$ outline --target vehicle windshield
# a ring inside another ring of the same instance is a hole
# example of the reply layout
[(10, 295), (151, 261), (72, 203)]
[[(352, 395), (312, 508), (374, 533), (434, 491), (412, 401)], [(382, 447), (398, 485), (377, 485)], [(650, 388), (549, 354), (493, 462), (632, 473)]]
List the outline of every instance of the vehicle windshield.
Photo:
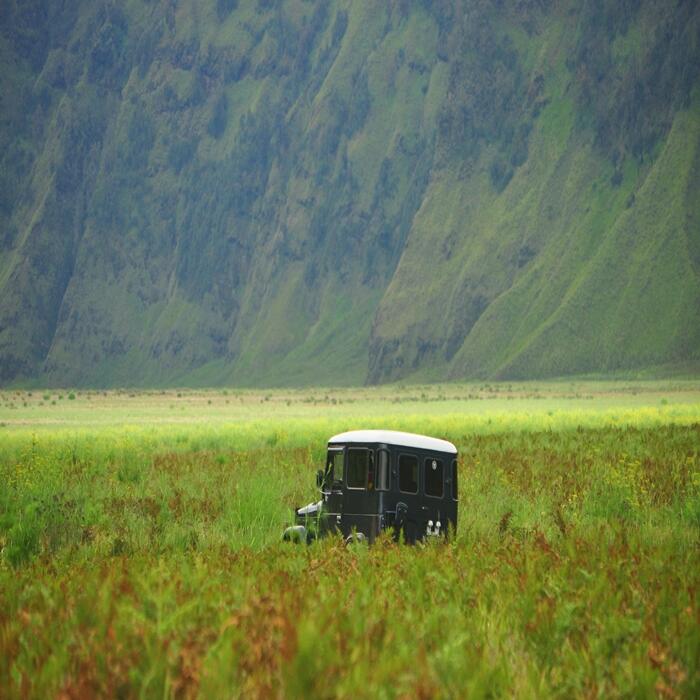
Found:
[(344, 479), (344, 451), (341, 449), (328, 450), (328, 456), (324, 480), (327, 488), (332, 488), (334, 484), (341, 487)]

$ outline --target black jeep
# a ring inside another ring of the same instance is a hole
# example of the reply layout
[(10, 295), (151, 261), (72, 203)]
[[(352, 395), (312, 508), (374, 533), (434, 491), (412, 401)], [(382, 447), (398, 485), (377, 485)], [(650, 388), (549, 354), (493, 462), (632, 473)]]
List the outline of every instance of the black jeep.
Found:
[(362, 540), (373, 541), (382, 530), (390, 528), (395, 538), (413, 543), (427, 536), (435, 536), (456, 530), (458, 510), (457, 449), (448, 441), (416, 434), (381, 430), (359, 430), (339, 434), (329, 439), (326, 468), (317, 472), (317, 483), (322, 495), (321, 500), (295, 510), (295, 524), (284, 531), (284, 540), (311, 542), (314, 538), (331, 533), (340, 533), (347, 542)]

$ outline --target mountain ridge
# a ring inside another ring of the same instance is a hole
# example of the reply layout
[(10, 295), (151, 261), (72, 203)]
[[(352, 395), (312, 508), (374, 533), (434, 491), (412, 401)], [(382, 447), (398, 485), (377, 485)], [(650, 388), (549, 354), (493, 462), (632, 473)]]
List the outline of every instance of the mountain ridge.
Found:
[(411, 379), (517, 379), (697, 366), (700, 354), (700, 13), (692, 2), (679, 2), (670, 13), (650, 2), (393, 2), (384, 4), (224, 1), (179, 5), (135, 0), (122, 8), (111, 3), (10, 2), (0, 16), (2, 177), (0, 212), (0, 382), (89, 385), (372, 383)]

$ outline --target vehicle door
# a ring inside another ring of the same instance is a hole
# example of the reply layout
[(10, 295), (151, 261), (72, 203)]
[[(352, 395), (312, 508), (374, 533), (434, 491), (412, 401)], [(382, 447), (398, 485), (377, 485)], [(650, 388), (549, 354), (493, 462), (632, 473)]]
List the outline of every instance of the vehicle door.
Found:
[(430, 535), (437, 534), (446, 527), (451, 510), (451, 493), (448, 493), (447, 482), (447, 476), (450, 465), (443, 455), (436, 455), (424, 454), (421, 461), (423, 493), (424, 497), (421, 506), (421, 519), (419, 525), (422, 531)]
[(378, 533), (379, 527), (378, 494), (376, 489), (375, 460), (375, 454), (374, 449), (368, 446), (356, 445), (348, 445), (346, 449), (345, 470), (345, 484), (343, 500), (342, 530), (345, 534), (349, 534), (353, 528), (362, 533), (372, 541)]
[[(401, 449), (395, 456), (396, 463), (393, 472), (396, 491), (397, 505), (396, 517), (407, 542), (413, 542), (421, 536), (420, 523), (424, 520), (422, 510), (420, 459), (419, 453)], [(400, 510), (405, 510), (405, 515), (400, 514)]]
[(328, 451), (322, 489), (322, 496), (324, 503), (324, 511), (326, 515), (326, 529), (334, 531), (337, 527), (338, 515), (342, 514), (345, 464), (345, 449), (341, 447), (330, 447)]

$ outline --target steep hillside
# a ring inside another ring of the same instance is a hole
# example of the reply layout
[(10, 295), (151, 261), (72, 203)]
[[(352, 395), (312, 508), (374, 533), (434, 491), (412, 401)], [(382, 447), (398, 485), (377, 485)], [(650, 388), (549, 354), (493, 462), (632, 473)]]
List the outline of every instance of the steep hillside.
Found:
[(700, 9), (689, 0), (669, 5), (653, 2), (460, 1), (363, 3), (258, 0), (73, 2), (11, 0), (0, 7), (0, 380), (79, 385), (363, 383), (405, 378), (530, 377), (700, 365)]

